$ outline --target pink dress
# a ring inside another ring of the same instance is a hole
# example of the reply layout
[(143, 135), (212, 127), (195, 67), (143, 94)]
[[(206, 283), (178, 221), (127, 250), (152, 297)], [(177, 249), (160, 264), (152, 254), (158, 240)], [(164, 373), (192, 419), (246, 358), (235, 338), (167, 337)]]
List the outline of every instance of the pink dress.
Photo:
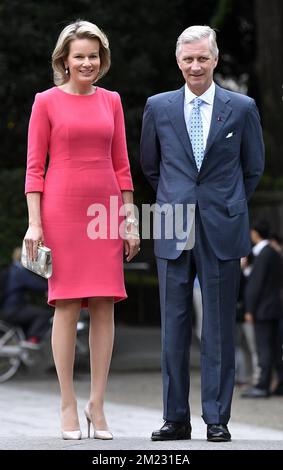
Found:
[[(41, 214), (45, 246), (51, 247), (53, 259), (53, 273), (49, 281), (48, 304), (55, 305), (57, 299), (82, 299), (82, 306), (87, 307), (89, 297), (111, 296), (116, 302), (127, 297), (124, 284), (123, 265), (123, 240), (114, 229), (114, 237), (110, 235), (110, 219), (114, 217), (114, 228), (124, 220), (114, 209), (116, 204), (120, 208), (122, 204), (121, 190), (133, 190), (126, 145), (123, 111), (119, 95), (99, 87), (93, 95), (71, 95), (56, 87), (54, 87), (36, 95), (29, 124), (27, 169), (25, 192), (41, 192)], [(100, 218), (101, 224), (97, 226), (94, 221), (99, 215), (93, 211), (94, 204), (101, 204), (105, 209)], [(103, 238), (95, 238), (94, 231), (100, 229), (103, 221), (106, 221)], [(49, 157), (48, 168), (45, 175), (47, 153)]]

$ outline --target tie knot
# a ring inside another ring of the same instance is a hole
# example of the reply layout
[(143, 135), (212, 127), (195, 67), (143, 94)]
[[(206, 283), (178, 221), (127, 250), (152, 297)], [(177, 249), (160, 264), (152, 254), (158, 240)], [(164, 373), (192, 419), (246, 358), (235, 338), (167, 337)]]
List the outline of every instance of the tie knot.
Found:
[(197, 97), (193, 100), (193, 107), (199, 109), (200, 106), (202, 102), (202, 99), (201, 99)]

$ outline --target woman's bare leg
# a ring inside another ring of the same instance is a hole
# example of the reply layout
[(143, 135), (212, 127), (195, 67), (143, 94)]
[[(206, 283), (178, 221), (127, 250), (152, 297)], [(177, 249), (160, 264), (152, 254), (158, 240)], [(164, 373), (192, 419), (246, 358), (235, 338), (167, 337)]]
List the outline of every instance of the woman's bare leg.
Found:
[(57, 300), (53, 323), (52, 336), (52, 345), (53, 355), (61, 391), (61, 427), (62, 431), (71, 431), (80, 429), (77, 410), (77, 405), (73, 380), (73, 374), (75, 351), (77, 327), (77, 322), (79, 317), (81, 306), (81, 300)]
[(91, 415), (92, 421), (96, 429), (101, 430), (107, 430), (107, 425), (103, 410), (104, 398), (113, 348), (114, 336), (114, 305), (113, 298), (104, 297), (106, 298), (93, 298), (89, 299), (90, 324), (89, 340), (90, 350), (91, 376), (91, 385), (90, 398), (88, 408)]

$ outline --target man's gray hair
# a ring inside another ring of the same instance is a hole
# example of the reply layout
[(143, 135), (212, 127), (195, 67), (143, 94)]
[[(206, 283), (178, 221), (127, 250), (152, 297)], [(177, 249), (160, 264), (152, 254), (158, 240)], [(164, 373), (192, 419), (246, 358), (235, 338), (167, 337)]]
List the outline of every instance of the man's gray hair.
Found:
[(216, 34), (214, 30), (208, 26), (203, 26), (191, 26), (184, 30), (178, 38), (176, 46), (176, 58), (180, 54), (181, 48), (183, 44), (189, 43), (193, 43), (203, 39), (208, 38), (211, 52), (216, 59), (219, 53), (216, 40)]

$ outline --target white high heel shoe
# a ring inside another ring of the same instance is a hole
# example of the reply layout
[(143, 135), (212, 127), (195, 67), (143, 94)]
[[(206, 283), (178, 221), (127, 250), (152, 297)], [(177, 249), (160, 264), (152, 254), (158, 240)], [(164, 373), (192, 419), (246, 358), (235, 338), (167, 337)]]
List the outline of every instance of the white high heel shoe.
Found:
[(82, 436), (82, 434), (80, 430), (75, 430), (73, 431), (61, 431), (62, 437), (62, 439), (67, 440), (80, 440)]
[(88, 404), (87, 404), (84, 410), (84, 412), (86, 417), (88, 429), (88, 438), (90, 438), (90, 430), (91, 424), (92, 424), (94, 432), (93, 438), (95, 439), (108, 440), (112, 440), (113, 438), (113, 436), (111, 432), (107, 430), (99, 430), (95, 429), (95, 427), (91, 419), (91, 416), (89, 411)]

